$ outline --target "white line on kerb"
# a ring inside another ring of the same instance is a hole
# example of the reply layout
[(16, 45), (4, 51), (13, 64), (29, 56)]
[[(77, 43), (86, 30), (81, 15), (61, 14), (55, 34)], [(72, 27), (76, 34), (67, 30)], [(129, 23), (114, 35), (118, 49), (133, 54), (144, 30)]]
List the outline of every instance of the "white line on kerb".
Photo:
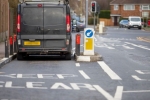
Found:
[(90, 79), (90, 78), (83, 70), (79, 70), (80, 74), (86, 79)]
[(80, 64), (78, 63), (76, 63), (76, 67), (80, 67)]
[(109, 75), (111, 79), (116, 80), (122, 80), (117, 74), (110, 69), (108, 65), (106, 65), (106, 63), (102, 61), (98, 61), (98, 63), (105, 72)]

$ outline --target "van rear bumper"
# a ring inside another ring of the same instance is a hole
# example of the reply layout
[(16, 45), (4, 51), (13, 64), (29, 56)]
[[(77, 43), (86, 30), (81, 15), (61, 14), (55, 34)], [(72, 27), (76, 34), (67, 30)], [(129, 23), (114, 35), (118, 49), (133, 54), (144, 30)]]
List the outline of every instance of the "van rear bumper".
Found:
[(61, 53), (65, 54), (70, 52), (72, 51), (70, 51), (66, 48), (52, 48), (54, 49), (48, 48), (20, 48), (19, 47), (18, 52), (20, 52), (28, 54), (61, 54)]

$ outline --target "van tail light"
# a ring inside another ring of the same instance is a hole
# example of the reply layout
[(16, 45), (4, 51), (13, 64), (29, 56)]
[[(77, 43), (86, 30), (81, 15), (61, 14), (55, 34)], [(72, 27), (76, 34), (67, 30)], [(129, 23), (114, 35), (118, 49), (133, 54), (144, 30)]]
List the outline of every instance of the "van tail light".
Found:
[(67, 32), (70, 32), (71, 27), (70, 24), (71, 18), (70, 20), (70, 15), (67, 15), (66, 18), (66, 20)]
[(20, 32), (20, 28), (21, 18), (20, 14), (18, 14), (17, 19), (17, 32), (19, 33)]

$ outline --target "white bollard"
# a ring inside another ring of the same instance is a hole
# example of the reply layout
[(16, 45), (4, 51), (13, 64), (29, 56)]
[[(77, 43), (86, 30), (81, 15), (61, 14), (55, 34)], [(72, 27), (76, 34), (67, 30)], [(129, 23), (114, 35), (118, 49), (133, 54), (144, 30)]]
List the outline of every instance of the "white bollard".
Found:
[(100, 21), (100, 23), (104, 28), (105, 26), (105, 22), (104, 21)]
[(101, 23), (99, 26), (99, 33), (103, 33), (103, 25)]

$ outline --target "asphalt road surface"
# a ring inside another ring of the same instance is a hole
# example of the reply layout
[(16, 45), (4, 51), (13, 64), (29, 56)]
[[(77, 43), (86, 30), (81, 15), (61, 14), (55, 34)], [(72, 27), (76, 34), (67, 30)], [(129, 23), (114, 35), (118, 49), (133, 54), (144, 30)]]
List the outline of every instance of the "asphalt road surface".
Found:
[[(144, 42), (137, 40), (137, 37), (145, 36), (149, 36), (150, 32), (146, 32), (142, 30), (134, 29), (129, 30), (124, 28), (111, 27), (107, 27), (106, 35), (95, 35), (95, 52), (96, 52), (103, 56), (104, 61), (92, 62), (75, 62), (73, 56), (71, 61), (64, 60), (64, 58), (54, 57), (41, 57), (33, 56), (23, 61), (17, 61), (16, 59), (4, 66), (0, 70), (0, 100), (149, 100), (150, 98), (150, 53), (150, 43)], [(83, 51), (83, 32), (80, 32), (82, 40), (81, 41), (81, 51)], [(75, 35), (78, 33), (72, 33), (73, 39), (75, 42)], [(73, 46), (76, 44), (73, 41)], [(73, 54), (75, 49), (73, 48)]]

